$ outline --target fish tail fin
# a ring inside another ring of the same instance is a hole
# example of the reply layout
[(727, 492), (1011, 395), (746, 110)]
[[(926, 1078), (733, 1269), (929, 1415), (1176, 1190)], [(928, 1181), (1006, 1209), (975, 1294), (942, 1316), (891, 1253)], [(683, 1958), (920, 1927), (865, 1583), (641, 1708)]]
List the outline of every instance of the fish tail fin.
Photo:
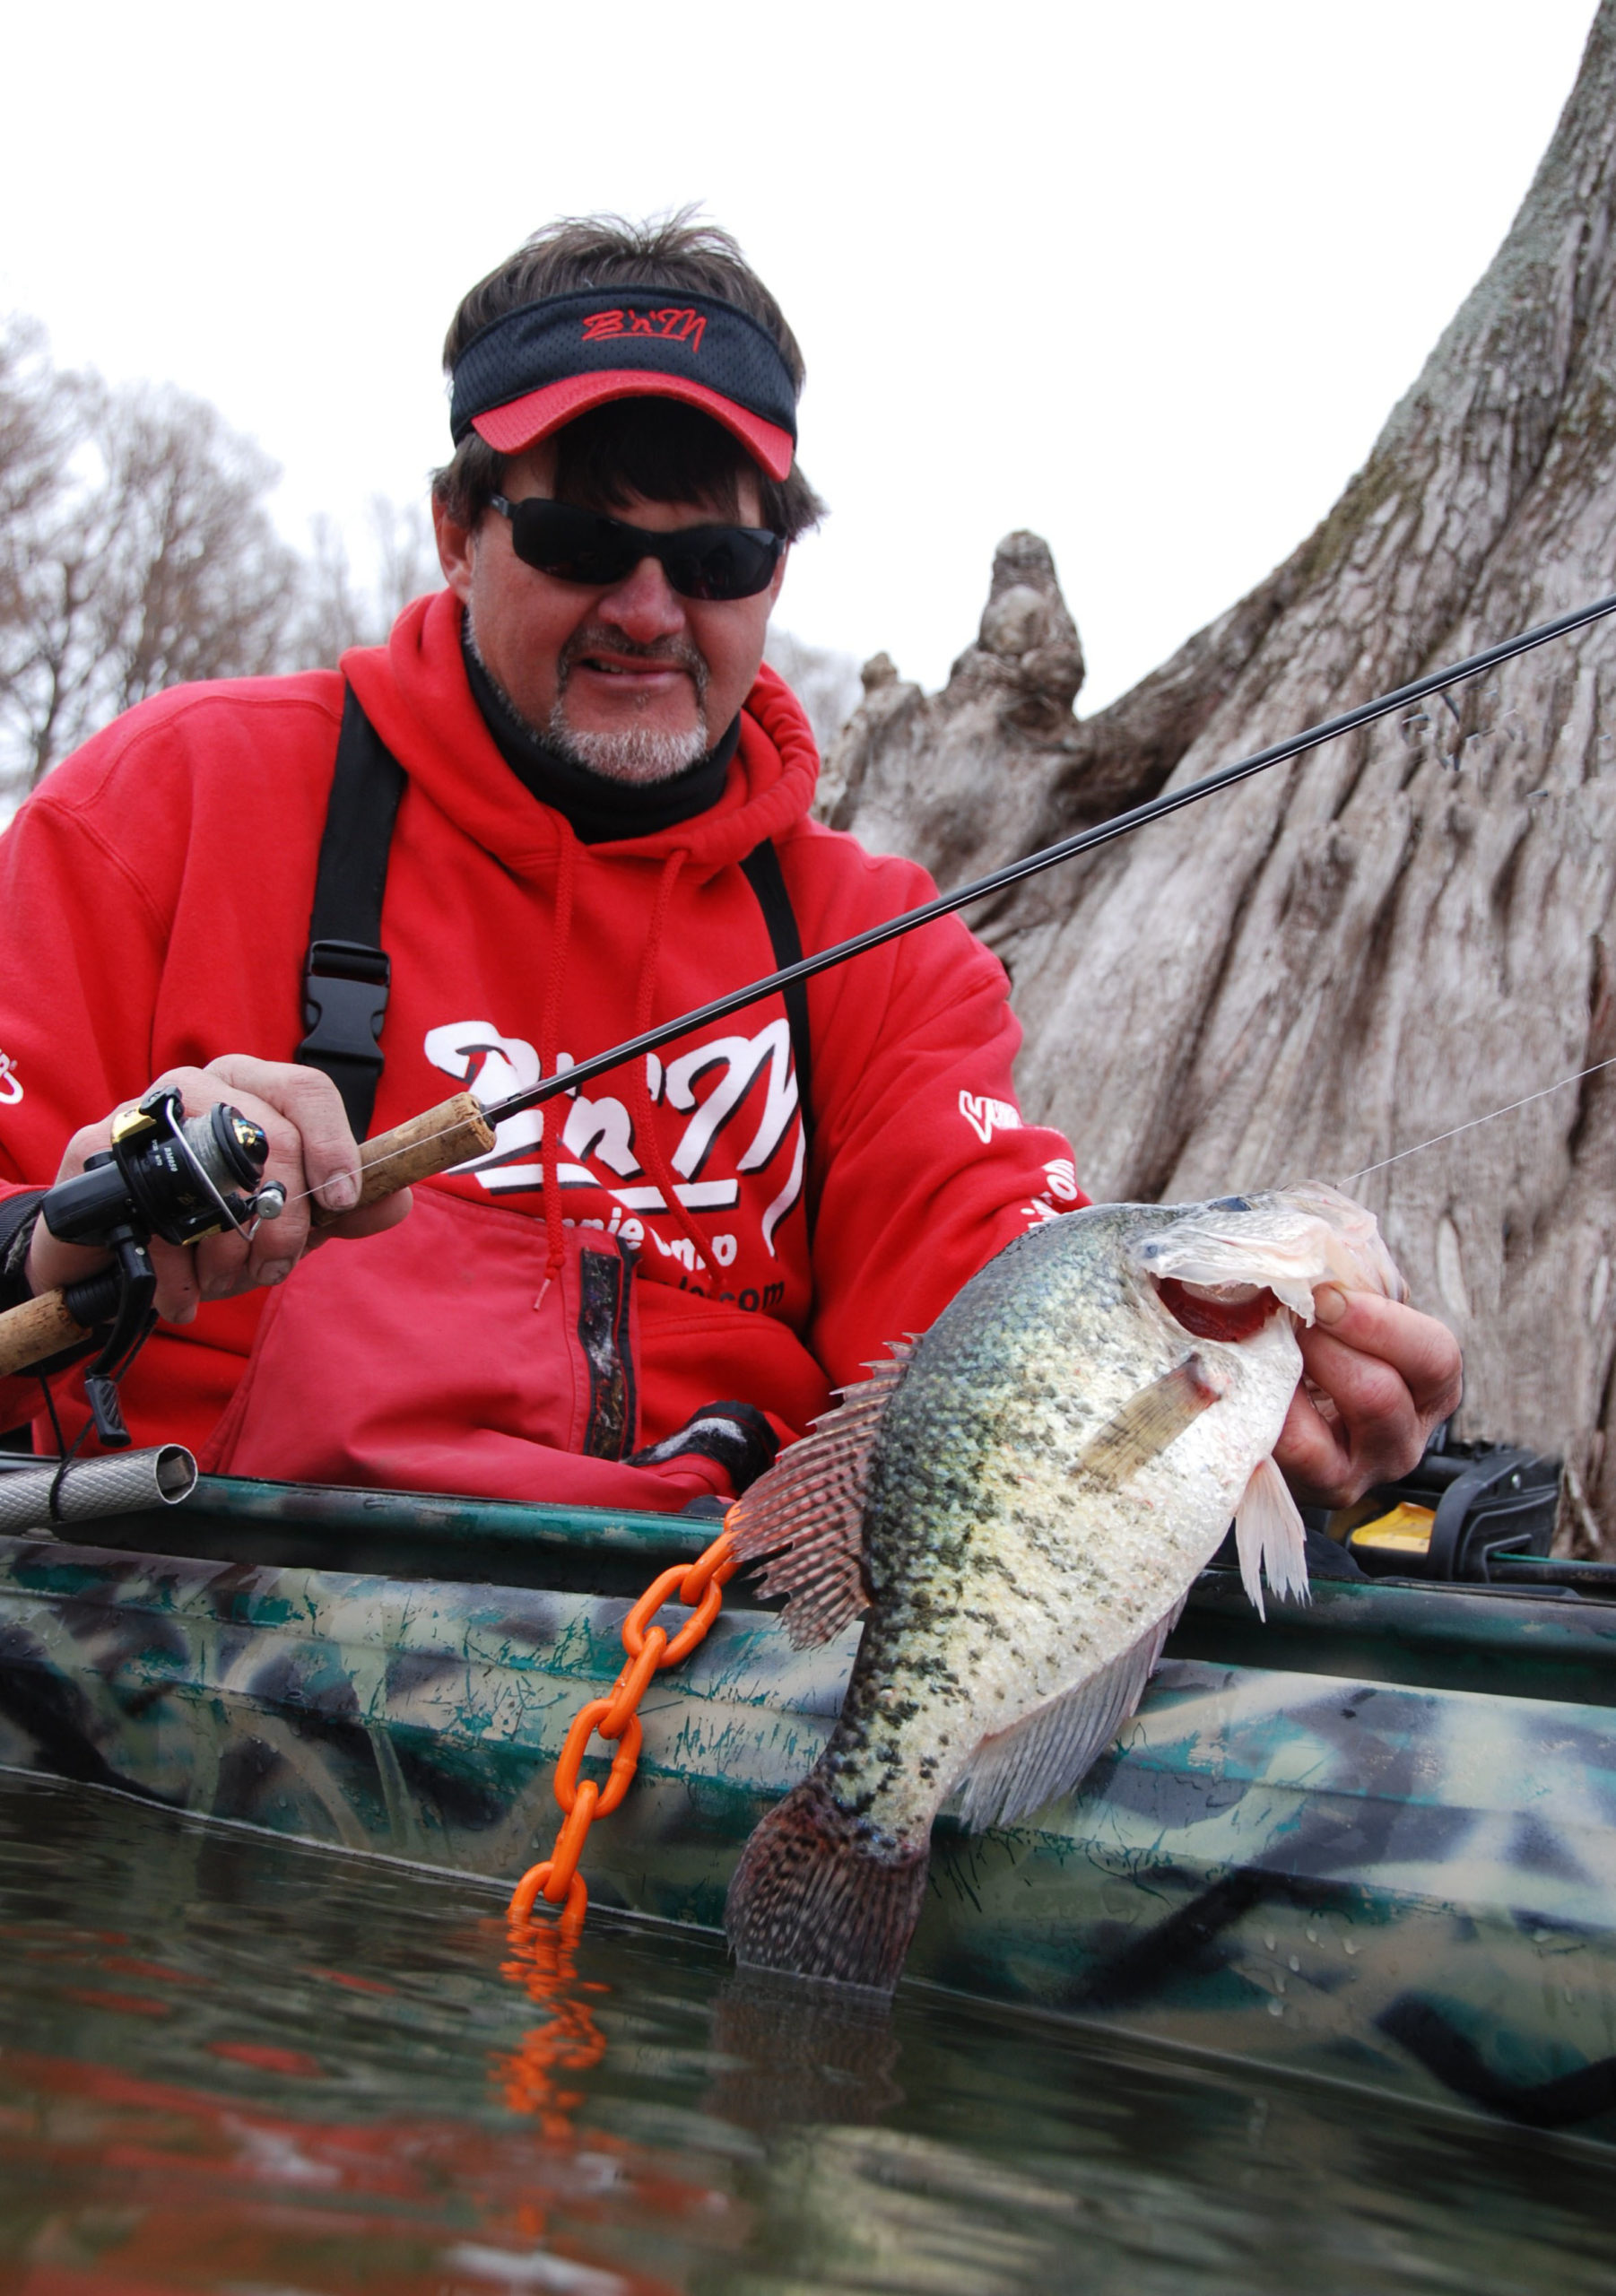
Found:
[(765, 1816), (749, 1839), (729, 1887), (725, 1926), (732, 1951), (739, 1962), (891, 1991), (897, 1982), (920, 1910), (927, 1878), (927, 1844), (908, 1850), (865, 1820), (841, 1810), (816, 1770)]
[(1270, 1588), (1282, 1600), (1294, 1594), (1299, 1600), (1308, 1601), (1309, 1593), (1304, 1525), (1292, 1496), (1272, 1457), (1265, 1457), (1254, 1470), (1236, 1513), (1237, 1548), (1243, 1586), (1259, 1617), (1265, 1618), (1261, 1574), (1265, 1572)]

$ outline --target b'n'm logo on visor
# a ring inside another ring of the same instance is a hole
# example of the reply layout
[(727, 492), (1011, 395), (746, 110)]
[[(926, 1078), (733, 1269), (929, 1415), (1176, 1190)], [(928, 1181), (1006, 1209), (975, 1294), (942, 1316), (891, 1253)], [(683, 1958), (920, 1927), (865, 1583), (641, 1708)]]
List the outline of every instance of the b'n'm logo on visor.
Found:
[(707, 323), (705, 316), (690, 308), (677, 309), (670, 307), (656, 309), (613, 309), (588, 314), (583, 317), (582, 340), (592, 343), (623, 336), (653, 336), (688, 344), (692, 352), (699, 351)]

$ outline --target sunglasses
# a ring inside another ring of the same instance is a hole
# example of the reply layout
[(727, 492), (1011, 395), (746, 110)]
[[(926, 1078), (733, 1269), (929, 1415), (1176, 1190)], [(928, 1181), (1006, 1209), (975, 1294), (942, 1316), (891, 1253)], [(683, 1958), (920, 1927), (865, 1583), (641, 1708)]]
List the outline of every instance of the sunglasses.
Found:
[(533, 496), (513, 502), (496, 493), (491, 506), (510, 521), (514, 552), (525, 563), (560, 580), (599, 588), (617, 584), (647, 556), (658, 560), (673, 591), (696, 601), (730, 601), (755, 596), (769, 587), (785, 549), (785, 538), (769, 530), (717, 524), (656, 533), (569, 503)]

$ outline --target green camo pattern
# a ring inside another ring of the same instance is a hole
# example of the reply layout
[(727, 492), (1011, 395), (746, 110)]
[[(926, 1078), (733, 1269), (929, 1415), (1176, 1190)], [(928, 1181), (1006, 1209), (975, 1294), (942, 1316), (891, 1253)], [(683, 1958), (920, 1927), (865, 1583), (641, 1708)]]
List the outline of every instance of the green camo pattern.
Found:
[[(1355, 1585), (1321, 1585), (1313, 1609), (1260, 1630), (1227, 1573), (1206, 1575), (1139, 1713), (1081, 1788), (1016, 1827), (970, 1838), (943, 1815), (908, 1976), (1185, 2044), (1616, 2140), (1616, 1608)], [(22, 1537), (0, 1539), (0, 1761), (361, 1851), (512, 1881), (553, 1837), (552, 1766), (573, 1714), (618, 1673), (626, 1594), (395, 1575)], [(771, 1613), (744, 1607), (743, 1583), (697, 1653), (647, 1693), (640, 1774), (622, 1808), (592, 1832), (585, 1872), (597, 1899), (667, 1919), (717, 1927), (731, 1866), (758, 1816), (817, 1759), (838, 1712), (858, 1630), (822, 1650), (795, 1652)], [(581, 1550), (589, 1526), (575, 1514), (439, 1502), (466, 1522), (467, 1549), (528, 1536), (528, 1571)], [(717, 1526), (615, 1518), (597, 1553), (639, 1558), (639, 1584)], [(197, 1500), (241, 1529), (313, 1516), (317, 1494), (211, 1485)], [(331, 1494), (326, 1543), (340, 1554), (344, 1507), (375, 1535), (381, 1495)], [(167, 1516), (112, 1526), (103, 1536), (183, 1544)], [(395, 1528), (420, 1527), (423, 1503), (397, 1501)]]

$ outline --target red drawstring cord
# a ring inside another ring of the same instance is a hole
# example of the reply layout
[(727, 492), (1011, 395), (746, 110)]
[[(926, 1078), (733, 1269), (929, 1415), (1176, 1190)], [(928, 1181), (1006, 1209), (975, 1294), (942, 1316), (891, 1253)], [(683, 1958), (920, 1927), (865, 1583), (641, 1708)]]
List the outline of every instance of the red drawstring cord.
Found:
[[(539, 1052), (541, 1075), (553, 1075), (558, 1055), (560, 1002), (571, 934), (577, 866), (578, 841), (569, 824), (561, 822), (550, 970), (542, 1020)], [(566, 1119), (560, 1097), (549, 1103), (543, 1114), (543, 1210), (548, 1248), (541, 1300), (561, 1268), (566, 1246), (558, 1169)]]
[[(641, 1061), (635, 1073), (636, 1137), (644, 1166), (658, 1187), (672, 1217), (691, 1246), (695, 1257), (691, 1273), (697, 1275), (707, 1263), (703, 1241), (676, 1193), (675, 1179), (659, 1140), (647, 1078), (647, 1065)], [(650, 1025), (657, 963), (674, 885), (688, 855), (680, 848), (670, 854), (664, 866), (654, 905), (642, 966), (634, 1033), (642, 1034)]]

